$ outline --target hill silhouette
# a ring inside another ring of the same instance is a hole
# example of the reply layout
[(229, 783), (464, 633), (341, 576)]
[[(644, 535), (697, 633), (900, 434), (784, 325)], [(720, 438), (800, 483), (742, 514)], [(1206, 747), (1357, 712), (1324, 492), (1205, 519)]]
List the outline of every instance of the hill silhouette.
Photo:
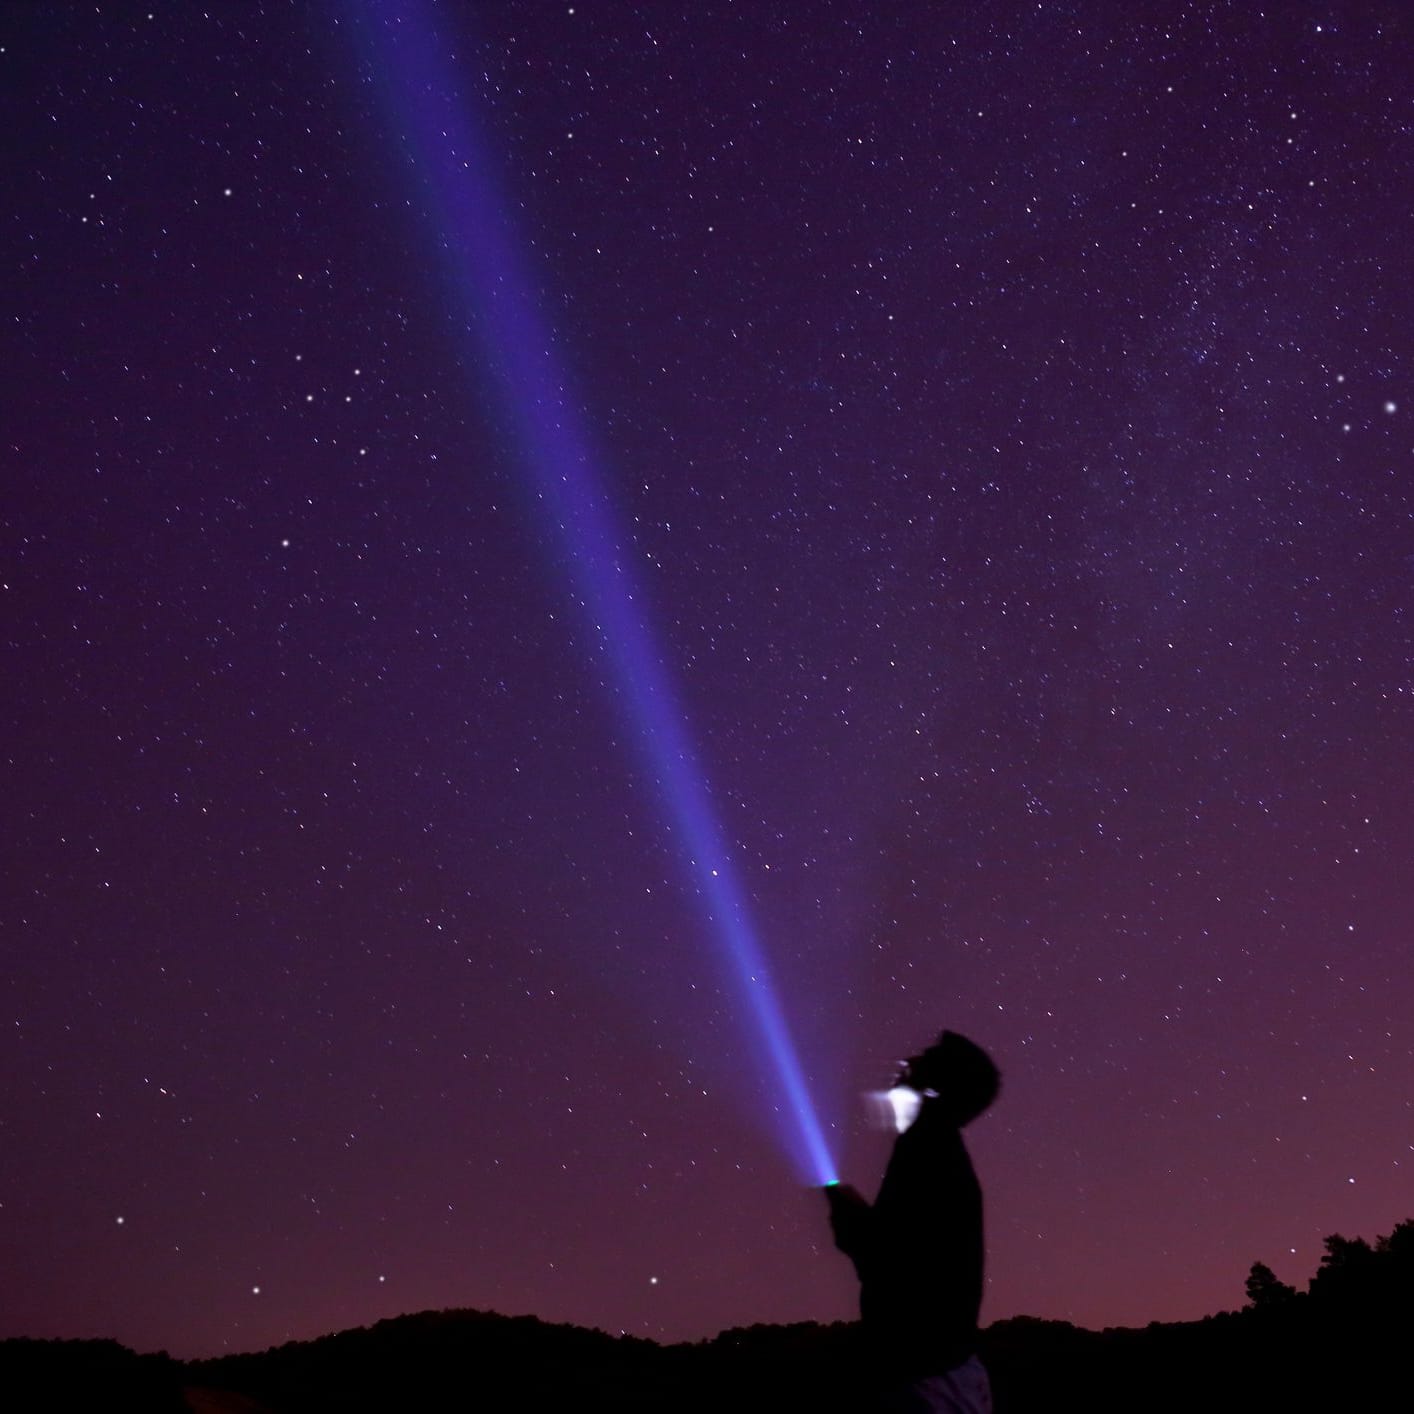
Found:
[[(260, 1352), (189, 1362), (135, 1353), (112, 1341), (0, 1341), (0, 1399), (7, 1409), (189, 1411), (199, 1414), (311, 1414), (431, 1409), (677, 1411), (810, 1411), (814, 1414), (869, 1410), (853, 1324), (758, 1326), (731, 1330), (699, 1343), (670, 1345), (528, 1318), (467, 1310), (418, 1313)], [(993, 1377), (997, 1414), (1021, 1414), (1073, 1407), (1107, 1414), (1298, 1410), (1404, 1411), (1411, 1406), (1408, 1334), (1414, 1327), (1414, 1220), (1372, 1243), (1333, 1234), (1304, 1293), (1279, 1281), (1261, 1261), (1251, 1266), (1244, 1308), (1195, 1321), (1090, 1331), (1065, 1322), (1019, 1317), (995, 1323), (983, 1332), (981, 1353)]]

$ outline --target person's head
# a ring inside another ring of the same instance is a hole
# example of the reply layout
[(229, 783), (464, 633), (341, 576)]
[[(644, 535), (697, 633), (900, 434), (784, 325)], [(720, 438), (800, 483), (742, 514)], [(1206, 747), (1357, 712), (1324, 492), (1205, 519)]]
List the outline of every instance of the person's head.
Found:
[(954, 1032), (944, 1031), (933, 1045), (904, 1062), (897, 1083), (924, 1093), (934, 1092), (937, 1098), (929, 1102), (945, 1108), (959, 1127), (968, 1124), (990, 1107), (1000, 1090), (1000, 1073), (990, 1057), (973, 1042)]

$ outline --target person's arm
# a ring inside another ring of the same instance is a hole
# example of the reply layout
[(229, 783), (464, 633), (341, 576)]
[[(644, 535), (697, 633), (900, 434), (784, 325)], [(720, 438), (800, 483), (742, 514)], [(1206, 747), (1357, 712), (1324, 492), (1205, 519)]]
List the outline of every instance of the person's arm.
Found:
[(873, 1243), (874, 1213), (868, 1201), (852, 1185), (836, 1184), (825, 1189), (830, 1209), (830, 1221), (836, 1247), (850, 1257), (858, 1270), (862, 1261), (866, 1261)]

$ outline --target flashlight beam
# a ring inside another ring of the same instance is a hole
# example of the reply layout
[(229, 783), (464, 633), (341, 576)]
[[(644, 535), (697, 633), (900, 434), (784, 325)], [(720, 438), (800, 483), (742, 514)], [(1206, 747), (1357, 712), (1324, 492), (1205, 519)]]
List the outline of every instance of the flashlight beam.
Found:
[(554, 349), (556, 340), (520, 251), (523, 246), (473, 120), (471, 101), (459, 94), (470, 82), (431, 25), (426, 4), (410, 0), (346, 0), (366, 40), (369, 60), (389, 88), (392, 110), (404, 123), (403, 141), (430, 197), (461, 326), (470, 329), (502, 385), (538, 498), (567, 550), (577, 595), (608, 659), (665, 805), (680, 834), (707, 915), (725, 949), (750, 1016), (780, 1080), (794, 1122), (796, 1155), (819, 1185), (835, 1179), (834, 1168), (759, 938), (659, 648), (641, 610), (632, 572), (598, 482), (590, 444)]

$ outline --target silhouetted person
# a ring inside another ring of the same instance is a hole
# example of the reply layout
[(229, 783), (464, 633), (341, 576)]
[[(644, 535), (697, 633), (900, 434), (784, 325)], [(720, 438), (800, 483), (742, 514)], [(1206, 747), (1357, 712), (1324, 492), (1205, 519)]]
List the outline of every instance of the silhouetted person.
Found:
[(852, 1259), (861, 1282), (861, 1320), (866, 1350), (876, 1372), (880, 1411), (956, 1411), (960, 1414), (984, 1414), (992, 1408), (987, 1373), (976, 1356), (977, 1326), (982, 1294), (984, 1250), (981, 1190), (959, 1131), (988, 1108), (999, 1090), (999, 1072), (984, 1051), (961, 1036), (946, 1030), (932, 1047), (905, 1062), (890, 1094), (900, 1130), (878, 1195), (872, 1207), (852, 1186), (836, 1185), (826, 1189), (835, 1244)]

